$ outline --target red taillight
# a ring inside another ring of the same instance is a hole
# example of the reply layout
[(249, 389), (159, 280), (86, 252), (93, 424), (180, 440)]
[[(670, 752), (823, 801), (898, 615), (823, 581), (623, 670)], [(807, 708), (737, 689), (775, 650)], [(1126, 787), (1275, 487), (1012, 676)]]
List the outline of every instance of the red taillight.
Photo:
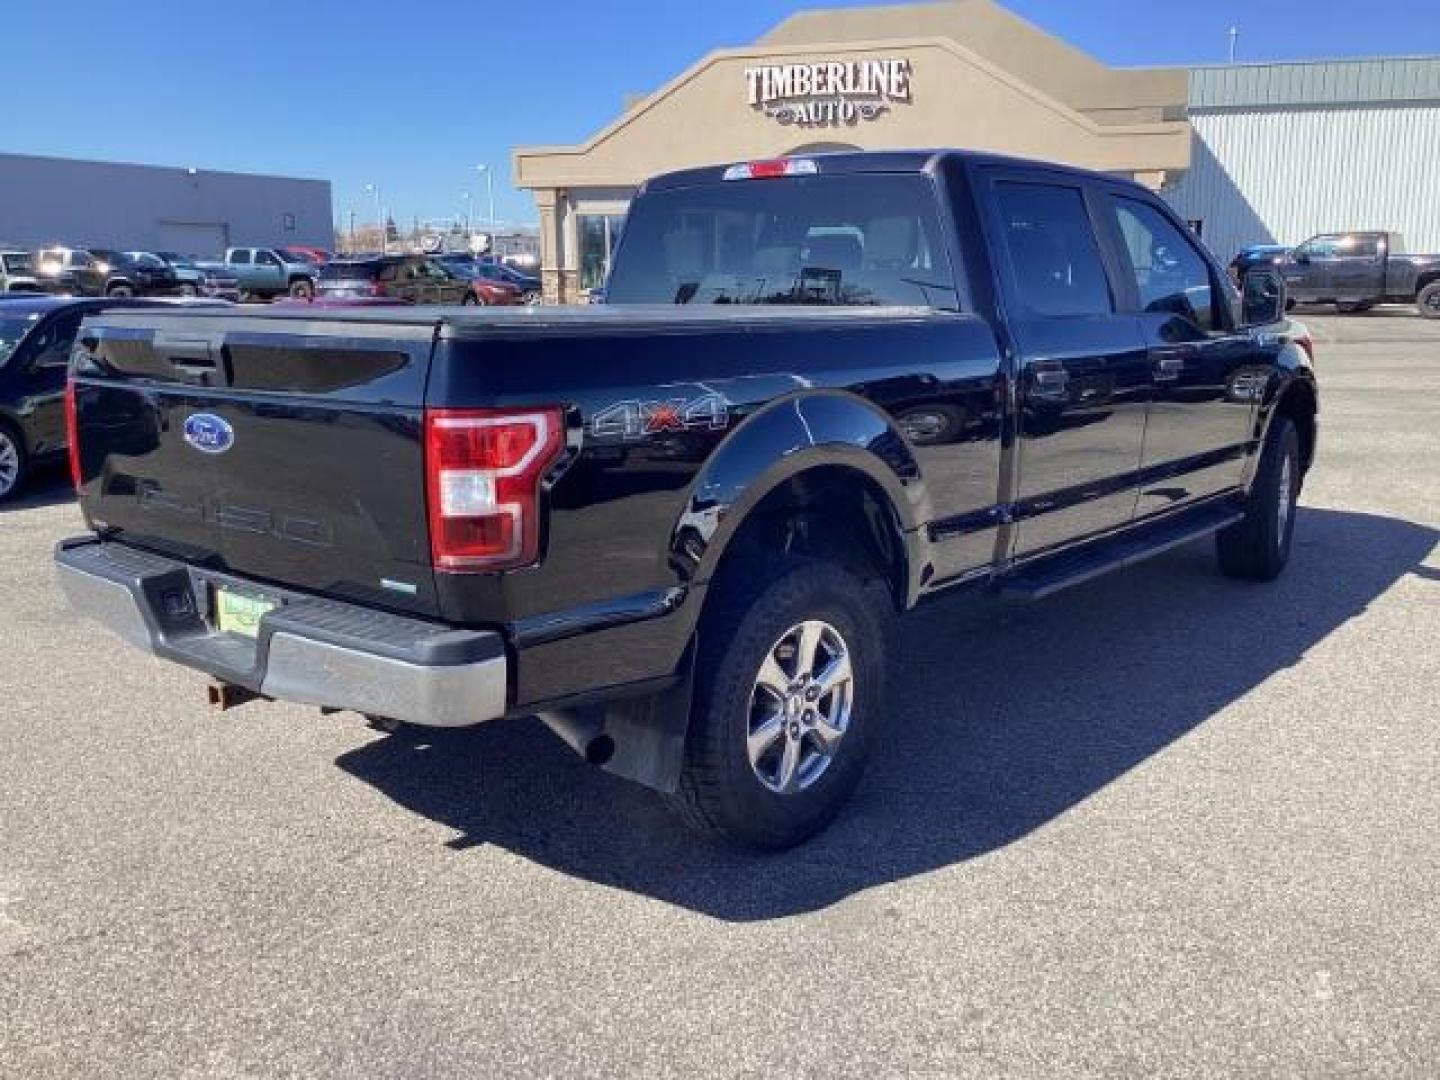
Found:
[(69, 468), (73, 485), (78, 493), (83, 481), (79, 443), (79, 429), (75, 381), (73, 377), (67, 380), (65, 395), (65, 412), (67, 436)]
[(724, 171), (723, 180), (758, 179), (808, 175), (815, 175), (819, 172), (816, 162), (806, 158), (781, 158), (746, 162), (730, 166)]
[(369, 285), (368, 292), (370, 296), (379, 297), (386, 295), (384, 285), (378, 281), (372, 281)]
[(437, 569), (481, 571), (521, 566), (534, 562), (539, 550), (541, 481), (565, 446), (563, 416), (559, 408), (527, 411), (438, 409), (425, 412), (426, 466), (432, 558)]

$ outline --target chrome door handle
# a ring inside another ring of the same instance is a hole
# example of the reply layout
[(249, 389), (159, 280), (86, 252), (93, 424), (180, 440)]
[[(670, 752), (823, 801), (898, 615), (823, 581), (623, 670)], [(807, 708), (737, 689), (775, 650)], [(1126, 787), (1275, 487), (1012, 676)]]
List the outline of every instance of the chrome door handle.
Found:
[(1051, 402), (1068, 400), (1069, 374), (1065, 369), (1058, 368), (1037, 368), (1032, 370), (1032, 396), (1037, 399)]
[(1184, 368), (1184, 360), (1180, 357), (1162, 357), (1157, 362), (1155, 368), (1155, 379), (1163, 381), (1172, 381), (1178, 379)]

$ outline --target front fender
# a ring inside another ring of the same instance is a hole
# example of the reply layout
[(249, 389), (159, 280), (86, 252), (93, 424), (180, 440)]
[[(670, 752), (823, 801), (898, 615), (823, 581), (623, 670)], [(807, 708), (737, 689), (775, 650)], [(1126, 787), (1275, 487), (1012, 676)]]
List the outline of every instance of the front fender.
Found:
[(929, 497), (921, 472), (906, 440), (886, 415), (868, 401), (840, 390), (806, 391), (775, 400), (743, 422), (716, 449), (692, 485), (683, 511), (673, 526), (670, 541), (671, 557), (697, 585), (711, 579), (731, 539), (754, 507), (786, 480), (814, 467), (835, 466), (851, 469), (873, 481), (886, 495), (907, 548), (913, 544), (917, 527), (931, 518)]

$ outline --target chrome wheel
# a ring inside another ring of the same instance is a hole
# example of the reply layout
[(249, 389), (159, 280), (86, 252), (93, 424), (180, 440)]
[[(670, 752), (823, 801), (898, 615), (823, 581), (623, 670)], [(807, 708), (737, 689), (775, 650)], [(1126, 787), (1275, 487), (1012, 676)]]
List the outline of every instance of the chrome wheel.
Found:
[(1294, 494), (1292, 482), (1292, 458), (1288, 455), (1283, 458), (1280, 472), (1277, 513), (1277, 544), (1283, 551), (1289, 522), (1294, 502)]
[(748, 759), (755, 775), (769, 791), (784, 795), (802, 791), (813, 785), (828, 768), (848, 728), (854, 699), (854, 678), (849, 649), (838, 631), (825, 621), (807, 620), (788, 630), (766, 653), (751, 694), (747, 746)]
[(19, 450), (13, 439), (7, 432), (0, 430), (0, 498), (9, 495), (18, 483), (21, 465)]

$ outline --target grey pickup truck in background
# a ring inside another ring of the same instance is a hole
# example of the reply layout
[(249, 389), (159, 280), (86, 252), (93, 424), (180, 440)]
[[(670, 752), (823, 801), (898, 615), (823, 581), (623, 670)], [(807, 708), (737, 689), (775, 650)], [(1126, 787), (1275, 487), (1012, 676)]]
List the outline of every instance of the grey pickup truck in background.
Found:
[(1362, 312), (1380, 303), (1414, 303), (1425, 318), (1440, 318), (1440, 254), (1407, 255), (1402, 235), (1384, 231), (1355, 231), (1317, 235), (1305, 241), (1279, 261), (1291, 299), (1300, 303), (1334, 303), (1341, 312)]

